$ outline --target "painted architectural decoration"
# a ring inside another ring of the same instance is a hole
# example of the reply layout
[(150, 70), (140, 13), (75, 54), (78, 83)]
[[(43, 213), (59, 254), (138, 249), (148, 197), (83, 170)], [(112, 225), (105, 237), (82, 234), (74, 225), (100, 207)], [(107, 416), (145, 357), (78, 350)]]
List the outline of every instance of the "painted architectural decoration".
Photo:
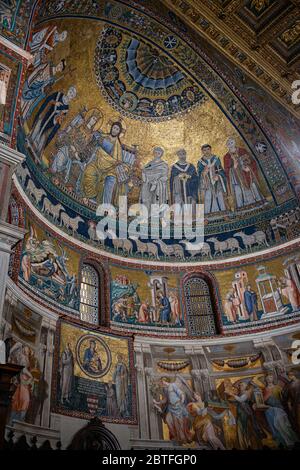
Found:
[[(28, 71), (21, 102), (22, 124), (18, 138), (19, 150), (27, 155), (26, 161), (32, 176), (23, 178), (25, 170), (19, 176), (25, 191), (35, 206), (52, 222), (79, 239), (112, 253), (164, 260), (204, 260), (255, 251), (297, 237), (300, 231), (298, 205), (295, 193), (290, 185), (270, 136), (209, 64), (203, 60), (199, 51), (138, 7), (130, 8), (123, 2), (105, 2), (98, 5), (79, 5), (75, 3), (55, 1), (43, 4), (28, 47), (35, 58)], [(117, 207), (119, 196), (127, 196), (129, 204), (141, 202), (149, 207), (151, 203), (203, 203), (205, 212), (205, 246), (200, 250), (191, 252), (188, 238), (183, 235), (177, 239), (159, 242), (149, 234), (127, 243), (114, 243), (110, 232), (104, 242), (97, 239), (95, 227), (98, 221), (95, 210), (100, 203), (110, 203)], [(57, 17), (56, 21), (44, 21), (49, 14)], [(80, 49), (87, 51), (84, 62), (79, 53)], [(65, 15), (84, 16), (75, 20)], [(85, 83), (89, 83), (89, 93), (86, 93)], [(89, 23), (89, 29), (81, 27)]]
[[(299, 334), (269, 338), (267, 342), (262, 340), (206, 346), (184, 345), (164, 346), (155, 341), (145, 344), (141, 338), (136, 346), (138, 369), (138, 385), (140, 405), (140, 437), (135, 444), (148, 442), (152, 440), (160, 443), (162, 447), (177, 447), (213, 450), (237, 449), (290, 448), (299, 442), (299, 406), (297, 398), (300, 384), (300, 370), (292, 366), (289, 350), (286, 346)], [(146, 420), (151, 423), (150, 430), (143, 426)], [(141, 393), (146, 387), (147, 399)], [(142, 368), (147, 360), (147, 370)]]
[(93, 416), (97, 416), (106, 421), (123, 423), (134, 423), (136, 419), (135, 408), (135, 381), (132, 364), (132, 344), (130, 339), (100, 332), (87, 330), (82, 327), (70, 324), (62, 321), (59, 327), (56, 355), (56, 364), (58, 373), (53, 382), (53, 411), (63, 414), (89, 419)]
[(5, 304), (3, 320), (1, 326), (1, 337), (4, 341), (6, 346), (6, 362), (23, 366), (21, 373), (12, 382), (13, 393), (12, 398), (8, 424), (12, 425), (14, 421), (32, 424), (32, 425), (43, 426), (45, 422), (49, 423), (49, 412), (48, 412), (50, 396), (52, 367), (53, 339), (53, 331), (40, 315), (14, 299), (9, 294)]
[(37, 292), (45, 301), (50, 302), (53, 306), (59, 304), (62, 309), (66, 309), (71, 314), (79, 315), (79, 292), (78, 277), (80, 270), (80, 254), (63, 244), (62, 244), (43, 229), (36, 224), (27, 220), (28, 233), (25, 237), (22, 254), (19, 280), (20, 284), (33, 293)]

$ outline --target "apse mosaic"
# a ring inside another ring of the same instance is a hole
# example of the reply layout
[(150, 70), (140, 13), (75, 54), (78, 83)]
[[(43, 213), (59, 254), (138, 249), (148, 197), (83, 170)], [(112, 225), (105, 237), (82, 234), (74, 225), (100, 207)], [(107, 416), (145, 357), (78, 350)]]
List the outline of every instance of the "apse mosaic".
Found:
[[(293, 367), (290, 361), (289, 349), (293, 338), (288, 335), (270, 338), (267, 347), (263, 341), (255, 344), (251, 341), (245, 342), (205, 346), (191, 355), (180, 346), (151, 345), (151, 359), (147, 360), (141, 352), (139, 359), (141, 364), (147, 363), (147, 368), (150, 372), (147, 381), (147, 400), (140, 395), (140, 419), (151, 419), (151, 424), (147, 439), (167, 442), (171, 445), (189, 448), (212, 450), (279, 448), (292, 448), (300, 439), (298, 394), (300, 383), (299, 367)], [(197, 364), (202, 364), (200, 371)], [(268, 370), (264, 367), (268, 362)]]
[[(273, 146), (255, 120), (222, 80), (202, 58), (178, 36), (139, 9), (134, 9), (118, 2), (105, 2), (88, 7), (74, 2), (54, 2), (43, 4), (37, 25), (28, 46), (34, 57), (28, 72), (22, 97), (22, 125), (18, 138), (18, 149), (27, 155), (27, 166), (19, 169), (19, 179), (31, 201), (50, 221), (78, 239), (113, 254), (166, 261), (204, 260), (251, 252), (295, 238), (300, 232), (297, 200)], [(190, 240), (184, 237), (164, 241), (146, 236), (125, 241), (113, 239), (119, 230), (106, 232), (106, 241), (99, 241), (96, 232), (98, 218), (95, 211), (100, 203), (109, 203), (118, 206), (119, 196), (127, 196), (129, 204), (142, 202), (147, 207), (154, 203), (203, 203), (205, 215), (205, 246), (196, 252), (190, 249)], [(59, 16), (80, 14), (85, 17), (77, 20)], [(57, 17), (55, 22), (42, 19), (50, 13)]]
[(53, 378), (53, 412), (89, 419), (95, 415), (107, 421), (114, 422), (136, 422), (135, 405), (134, 376), (132, 364), (132, 344), (130, 339), (102, 333), (98, 331), (89, 331), (81, 327), (62, 321), (59, 325), (55, 356), (55, 360), (59, 374)]
[(232, 63), (223, 55), (207, 42), (205, 48), (207, 53), (222, 69), (222, 71), (240, 93), (241, 97), (254, 111), (259, 109), (259, 117), (272, 139), (273, 144), (278, 151), (281, 160), (289, 176), (289, 178), (299, 195), (300, 180), (299, 182), (299, 163), (300, 159), (299, 144), (299, 137), (300, 129), (299, 120), (294, 116), (284, 107), (277, 102), (270, 96), (266, 94), (264, 89), (258, 84), (239, 67)]
[[(110, 103), (129, 117), (134, 117), (144, 120), (150, 119), (158, 121), (182, 113), (207, 100), (206, 96), (200, 88), (190, 78), (185, 75), (181, 69), (172, 62), (167, 54), (163, 55), (160, 50), (156, 48), (150, 43), (144, 42), (131, 35), (122, 34), (122, 30), (111, 27), (104, 30), (97, 44), (95, 55), (95, 66), (97, 81), (100, 89), (104, 91)], [(173, 50), (177, 45), (177, 40), (175, 36), (169, 35), (164, 40), (165, 50)]]
[[(222, 332), (254, 330), (259, 327), (276, 326), (283, 322), (292, 322), (299, 317), (300, 301), (300, 281), (299, 254), (297, 250), (289, 255), (276, 257), (270, 261), (265, 260), (248, 264), (244, 263), (243, 267), (209, 270), (214, 279), (204, 273), (198, 276), (196, 271), (188, 273), (193, 275), (184, 281), (185, 271), (174, 273), (128, 268), (124, 269), (118, 265), (110, 264), (111, 290), (111, 327), (131, 331), (140, 331), (161, 334), (211, 337), (220, 333), (220, 320)], [(219, 320), (218, 308), (222, 314)], [(215, 296), (211, 293), (215, 289)]]

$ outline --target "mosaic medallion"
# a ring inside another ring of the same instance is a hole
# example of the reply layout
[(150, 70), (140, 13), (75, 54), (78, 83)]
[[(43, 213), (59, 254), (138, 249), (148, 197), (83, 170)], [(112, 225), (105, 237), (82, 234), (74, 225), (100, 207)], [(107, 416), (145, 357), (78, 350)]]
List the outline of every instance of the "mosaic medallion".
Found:
[(164, 41), (166, 53), (151, 44), (111, 26), (103, 31), (98, 41), (95, 53), (95, 70), (98, 84), (102, 92), (112, 106), (124, 115), (137, 119), (156, 121), (168, 119), (181, 114), (206, 101), (207, 97), (195, 82), (182, 71), (180, 67), (174, 62), (167, 52), (177, 47), (177, 38), (171, 35), (166, 37)]
[(93, 378), (97, 378), (101, 377), (105, 375), (109, 369), (111, 365), (111, 354), (109, 349), (106, 343), (102, 339), (95, 335), (83, 335), (79, 340), (76, 346), (76, 353), (77, 361), (79, 365), (81, 370), (88, 376)]

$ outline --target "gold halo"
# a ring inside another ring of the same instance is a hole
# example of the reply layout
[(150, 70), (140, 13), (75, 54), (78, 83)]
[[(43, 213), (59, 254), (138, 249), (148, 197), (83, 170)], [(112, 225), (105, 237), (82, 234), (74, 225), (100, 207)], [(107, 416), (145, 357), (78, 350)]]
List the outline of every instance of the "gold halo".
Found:
[(96, 116), (98, 119), (96, 123), (93, 127), (93, 130), (94, 132), (98, 130), (102, 127), (103, 121), (103, 113), (97, 108), (92, 108), (86, 113), (85, 118), (86, 125), (92, 116)]

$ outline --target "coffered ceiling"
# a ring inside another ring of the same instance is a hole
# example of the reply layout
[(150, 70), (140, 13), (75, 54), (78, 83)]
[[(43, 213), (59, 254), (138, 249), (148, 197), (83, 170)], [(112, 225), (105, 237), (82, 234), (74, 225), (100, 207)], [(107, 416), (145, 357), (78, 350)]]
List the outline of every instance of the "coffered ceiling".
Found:
[(291, 86), (292, 82), (300, 78), (300, 0), (162, 0), (165, 4), (187, 23), (205, 37), (232, 60), (238, 64), (294, 114), (299, 116), (299, 107), (292, 103), (291, 97), (292, 93)]

